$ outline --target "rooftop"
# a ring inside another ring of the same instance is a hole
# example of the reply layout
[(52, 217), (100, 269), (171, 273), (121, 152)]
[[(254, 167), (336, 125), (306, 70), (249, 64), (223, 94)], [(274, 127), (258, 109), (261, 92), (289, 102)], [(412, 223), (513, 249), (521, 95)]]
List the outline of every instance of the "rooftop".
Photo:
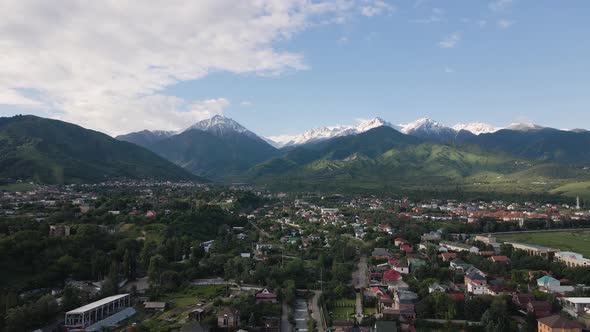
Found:
[(120, 295), (116, 295), (104, 298), (98, 301), (94, 302), (91, 303), (70, 311), (66, 313), (69, 314), (74, 314), (83, 313), (93, 309), (97, 308), (114, 301), (124, 298), (125, 297), (130, 295), (128, 294), (118, 294)]

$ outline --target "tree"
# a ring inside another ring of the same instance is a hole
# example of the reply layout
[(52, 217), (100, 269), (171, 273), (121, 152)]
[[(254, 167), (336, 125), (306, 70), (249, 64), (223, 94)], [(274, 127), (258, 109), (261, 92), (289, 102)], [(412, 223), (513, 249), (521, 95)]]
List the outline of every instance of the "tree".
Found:
[(486, 332), (502, 332), (517, 331), (516, 327), (512, 324), (508, 314), (507, 305), (506, 300), (501, 297), (496, 297), (492, 302), (490, 308), (484, 314), (481, 321), (484, 328)]
[(68, 311), (76, 308), (80, 306), (81, 306), (82, 303), (80, 295), (80, 291), (76, 288), (71, 286), (66, 286), (64, 289), (62, 300), (62, 310), (64, 311)]
[(156, 255), (152, 257), (151, 258), (149, 262), (148, 273), (148, 280), (150, 284), (151, 285), (160, 285), (161, 281), (160, 279), (161, 275), (164, 265), (164, 258), (160, 255)]

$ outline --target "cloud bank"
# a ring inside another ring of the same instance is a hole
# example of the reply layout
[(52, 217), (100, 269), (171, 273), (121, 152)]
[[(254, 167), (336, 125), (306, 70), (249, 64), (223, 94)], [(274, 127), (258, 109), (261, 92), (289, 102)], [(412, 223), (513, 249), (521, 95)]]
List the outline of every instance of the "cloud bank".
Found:
[(275, 49), (274, 45), (318, 24), (331, 24), (341, 22), (354, 13), (377, 15), (392, 9), (382, 1), (329, 0), (321, 1), (295, 0), (180, 0), (176, 1), (120, 0), (91, 1), (61, 0), (57, 2), (38, 0), (21, 0), (4, 2), (0, 17), (0, 105), (15, 105), (23, 109), (32, 108), (47, 115), (113, 134), (144, 129), (176, 130), (196, 121), (224, 111), (231, 103), (220, 96), (198, 101), (186, 100), (165, 94), (165, 89), (181, 81), (200, 79), (213, 72), (222, 71), (239, 74), (250, 73), (265, 75), (277, 75), (287, 71), (308, 69), (303, 54)]

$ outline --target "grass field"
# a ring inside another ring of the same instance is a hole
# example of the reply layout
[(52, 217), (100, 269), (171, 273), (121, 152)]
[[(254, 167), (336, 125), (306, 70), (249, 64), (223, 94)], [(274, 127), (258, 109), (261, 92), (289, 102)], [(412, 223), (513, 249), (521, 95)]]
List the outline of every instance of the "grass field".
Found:
[(13, 183), (15, 184), (0, 185), (0, 191), (21, 192), (25, 191), (29, 191), (37, 188), (37, 185), (26, 183)]
[(555, 232), (533, 233), (528, 233), (504, 235), (497, 236), (497, 241), (510, 241), (526, 243), (550, 247), (562, 250), (563, 251), (572, 251), (582, 254), (586, 257), (590, 257), (590, 231), (578, 231), (576, 232)]
[(577, 183), (572, 183), (561, 186), (552, 190), (551, 189), (551, 193), (558, 194), (570, 197), (574, 197), (578, 196), (583, 199), (590, 200), (590, 182), (575, 182)]

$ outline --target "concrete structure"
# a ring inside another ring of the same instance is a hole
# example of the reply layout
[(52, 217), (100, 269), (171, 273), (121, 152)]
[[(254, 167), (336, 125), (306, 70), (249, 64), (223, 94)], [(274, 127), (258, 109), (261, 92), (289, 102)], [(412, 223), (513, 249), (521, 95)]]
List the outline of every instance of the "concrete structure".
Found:
[(574, 317), (578, 317), (578, 316), (590, 313), (590, 297), (567, 297), (562, 299), (563, 310), (569, 314)]
[(523, 250), (527, 252), (531, 256), (538, 256), (552, 260), (555, 255), (555, 253), (560, 250), (547, 247), (530, 244), (515, 242), (505, 242), (505, 244), (511, 245), (514, 249)]
[(559, 252), (555, 254), (555, 260), (565, 264), (569, 267), (590, 267), (590, 259), (584, 258), (581, 254), (573, 252)]
[(66, 237), (70, 236), (71, 232), (71, 230), (70, 226), (62, 225), (51, 225), (49, 231), (49, 236), (54, 237)]
[(120, 295), (111, 296), (67, 312), (65, 316), (65, 322), (64, 324), (66, 328), (85, 328), (106, 319), (115, 314), (131, 306), (130, 298), (130, 294), (118, 294)]
[(464, 251), (468, 251), (472, 253), (478, 253), (479, 249), (476, 247), (461, 243), (447, 241), (443, 241), (439, 244), (444, 247), (445, 247), (450, 250), (458, 252)]

